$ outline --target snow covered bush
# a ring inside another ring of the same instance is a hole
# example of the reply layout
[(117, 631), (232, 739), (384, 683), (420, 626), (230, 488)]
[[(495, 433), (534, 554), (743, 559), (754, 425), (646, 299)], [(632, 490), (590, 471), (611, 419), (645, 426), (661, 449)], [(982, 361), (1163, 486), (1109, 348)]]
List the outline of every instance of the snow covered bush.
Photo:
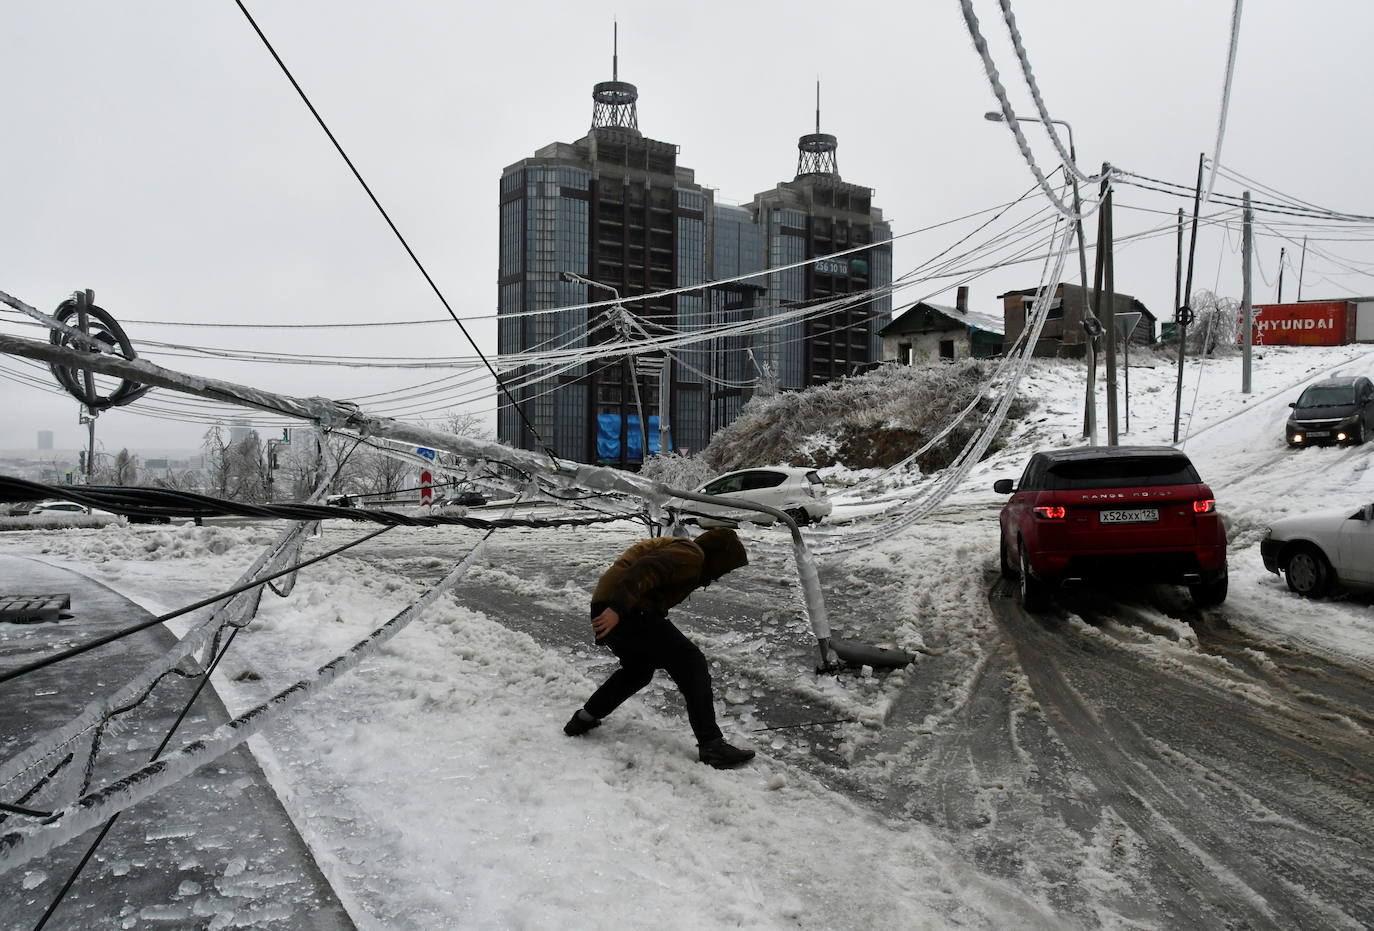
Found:
[[(751, 399), (734, 422), (716, 434), (700, 457), (715, 473), (771, 463), (820, 468), (837, 464), (854, 469), (887, 467), (910, 455), (944, 427), (971, 402), (994, 372), (995, 361), (966, 360), (956, 363), (918, 366), (886, 365), (868, 373), (804, 390)], [(917, 462), (922, 471), (944, 467), (982, 423), (998, 397), (994, 391), (980, 401), (977, 410)], [(1025, 406), (1017, 401), (1009, 420), (1024, 416)]]
[(702, 484), (715, 474), (713, 470), (701, 457), (683, 456), (670, 451), (661, 455), (653, 456), (644, 463), (640, 474), (647, 478), (657, 481), (673, 488), (691, 490)]

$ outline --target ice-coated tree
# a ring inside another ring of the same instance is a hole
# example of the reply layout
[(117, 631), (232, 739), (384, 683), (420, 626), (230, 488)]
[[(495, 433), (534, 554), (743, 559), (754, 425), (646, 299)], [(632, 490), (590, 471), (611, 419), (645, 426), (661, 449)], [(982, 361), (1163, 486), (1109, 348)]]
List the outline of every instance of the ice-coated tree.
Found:
[(123, 448), (115, 455), (112, 468), (111, 482), (116, 485), (123, 486), (130, 486), (137, 485), (140, 471), (138, 457), (130, 452), (127, 448)]
[(1193, 322), (1187, 329), (1187, 348), (1190, 353), (1210, 355), (1220, 349), (1237, 347), (1240, 331), (1240, 300), (1218, 295), (1208, 290), (1201, 290), (1194, 293), (1190, 306), (1194, 314)]
[(205, 459), (206, 490), (211, 496), (229, 497), (231, 463), (222, 428), (218, 423), (210, 427), (203, 436), (202, 447)]

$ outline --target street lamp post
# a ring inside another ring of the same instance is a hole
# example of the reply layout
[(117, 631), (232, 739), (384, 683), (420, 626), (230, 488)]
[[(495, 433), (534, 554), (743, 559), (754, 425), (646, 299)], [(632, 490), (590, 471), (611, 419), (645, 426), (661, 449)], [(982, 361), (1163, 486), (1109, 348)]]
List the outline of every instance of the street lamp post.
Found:
[[(630, 335), (628, 323), (629, 312), (622, 304), (619, 292), (615, 287), (592, 280), (571, 272), (564, 271), (559, 274), (566, 281), (576, 282), (610, 292), (613, 296), (615, 302), (611, 309), (614, 319), (613, 324), (621, 335), (628, 339)], [(626, 374), (632, 387), (635, 406), (639, 421), (639, 430), (641, 437), (641, 463), (646, 462), (648, 458), (648, 433), (639, 388), (638, 377), (632, 353), (628, 353), (623, 357)]]
[[(1075, 233), (1078, 243), (1078, 250), (1084, 305), (1086, 314), (1082, 322), (1088, 342), (1089, 357), (1084, 420), (1084, 435), (1088, 437), (1091, 445), (1097, 445), (1097, 427), (1095, 391), (1098, 340), (1103, 328), (1090, 302), (1087, 280), (1081, 204), (1078, 180), (1075, 171), (1066, 167), (1071, 183), (1075, 216)], [(1063, 126), (1068, 133), (1070, 161), (1076, 165), (1076, 152), (1071, 125), (1067, 121), (1055, 119), (1044, 121), (1037, 117), (1014, 117), (1019, 122), (1050, 123)], [(1000, 111), (989, 111), (984, 116), (988, 121), (1005, 122), (1005, 115)]]

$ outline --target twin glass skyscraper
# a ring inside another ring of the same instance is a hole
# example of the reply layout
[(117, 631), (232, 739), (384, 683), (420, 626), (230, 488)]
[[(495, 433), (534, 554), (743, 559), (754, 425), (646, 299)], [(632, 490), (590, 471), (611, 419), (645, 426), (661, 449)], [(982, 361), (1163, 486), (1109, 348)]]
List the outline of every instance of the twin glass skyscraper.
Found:
[[(677, 145), (645, 138), (638, 130), (635, 86), (615, 80), (595, 85), (593, 126), (576, 143), (553, 143), (504, 169), (501, 177), (498, 336), (502, 380), (521, 407), (522, 419), (504, 392), (499, 395), (498, 434), (502, 441), (526, 449), (550, 448), (560, 458), (637, 469), (647, 439), (650, 456), (658, 450), (662, 350), (581, 362), (524, 364), (517, 354), (581, 348), (629, 338), (717, 330), (723, 325), (779, 316), (779, 325), (745, 335), (716, 336), (675, 348), (668, 363), (670, 446), (693, 453), (701, 450), (716, 430), (734, 420), (760, 374), (784, 389), (799, 389), (851, 374), (882, 358), (878, 332), (890, 319), (891, 244), (889, 227), (871, 204), (872, 190), (842, 181), (835, 167), (833, 135), (802, 136), (797, 176), (739, 206), (716, 204), (713, 191), (697, 183), (692, 170), (677, 164)], [(552, 308), (611, 300), (617, 295), (633, 322), (603, 307), (540, 313)], [(833, 311), (812, 319), (802, 308), (855, 294)], [(694, 286), (704, 287), (653, 299), (640, 296)], [(565, 272), (593, 280), (598, 288), (565, 277)], [(838, 252), (847, 253), (807, 265), (807, 260)]]

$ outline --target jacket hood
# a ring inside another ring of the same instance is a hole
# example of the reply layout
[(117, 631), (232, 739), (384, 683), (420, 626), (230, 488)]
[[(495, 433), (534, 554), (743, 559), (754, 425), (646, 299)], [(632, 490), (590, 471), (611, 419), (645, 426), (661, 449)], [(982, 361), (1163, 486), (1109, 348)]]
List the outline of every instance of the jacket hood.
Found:
[(700, 535), (693, 540), (701, 549), (705, 557), (702, 573), (703, 584), (708, 584), (733, 570), (747, 565), (748, 559), (747, 552), (735, 532), (727, 528), (715, 528)]

